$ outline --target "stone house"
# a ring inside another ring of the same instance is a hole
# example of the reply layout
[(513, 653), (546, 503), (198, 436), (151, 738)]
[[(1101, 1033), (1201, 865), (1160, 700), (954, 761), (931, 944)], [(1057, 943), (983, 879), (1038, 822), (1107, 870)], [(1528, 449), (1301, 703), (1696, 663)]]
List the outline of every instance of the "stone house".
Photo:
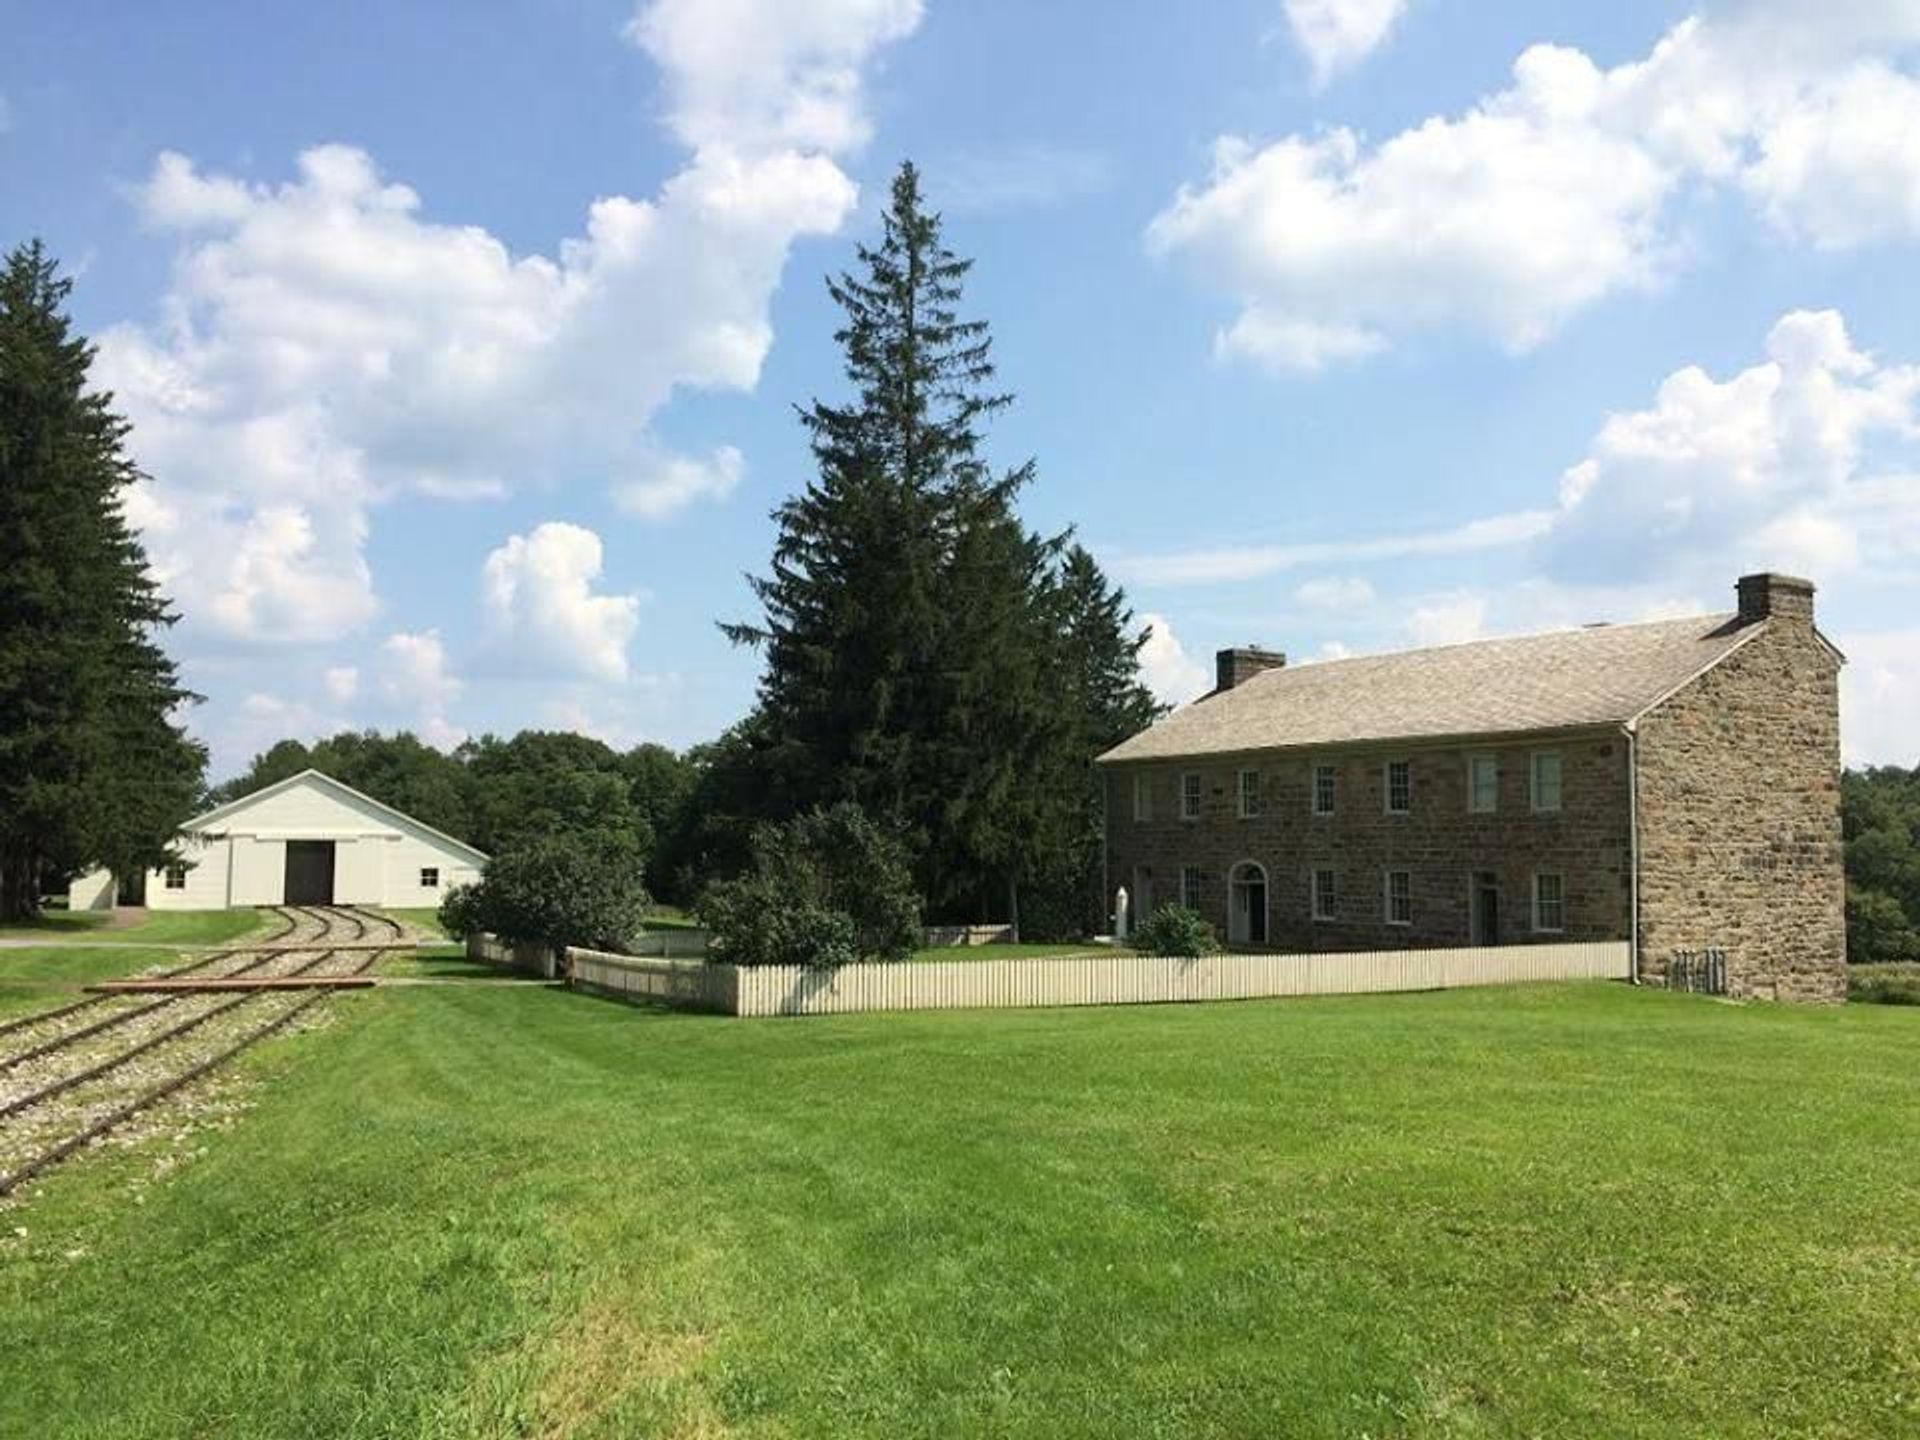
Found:
[(1613, 625), (1289, 667), (1282, 654), (1250, 648), (1219, 652), (1216, 689), (1100, 757), (1106, 795), (1107, 893), (1126, 887), (1132, 918), (1176, 899), (1205, 914), (1233, 945), (1295, 952), (1610, 940), (1632, 941), (1637, 977), (1659, 984), (1678, 954), (1721, 952), (1728, 993), (1753, 997), (1838, 1001), (1846, 992), (1837, 681), (1844, 656), (1815, 628), (1811, 582), (1761, 573), (1739, 579), (1735, 612), (1633, 625)]

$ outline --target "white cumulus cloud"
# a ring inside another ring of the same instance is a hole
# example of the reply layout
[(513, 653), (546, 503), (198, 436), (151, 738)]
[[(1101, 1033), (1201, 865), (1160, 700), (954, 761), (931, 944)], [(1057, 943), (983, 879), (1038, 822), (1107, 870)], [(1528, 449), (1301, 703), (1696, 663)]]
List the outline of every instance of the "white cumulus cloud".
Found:
[(547, 522), (525, 536), (514, 535), (487, 557), (483, 570), (483, 599), (489, 626), (500, 654), (525, 672), (618, 682), (628, 677), (628, 648), (638, 625), (639, 596), (594, 593), (603, 565), (603, 546), (594, 531), (565, 522)]
[(1578, 49), (1541, 43), (1515, 61), (1511, 85), (1456, 116), (1435, 116), (1376, 143), (1345, 127), (1261, 143), (1234, 135), (1216, 141), (1211, 175), (1182, 189), (1146, 231), (1152, 253), (1183, 258), (1236, 301), (1238, 313), (1218, 331), (1217, 352), (1282, 371), (1310, 371), (1367, 357), (1414, 333), (1459, 330), (1518, 351), (1536, 345), (1601, 297), (1658, 285), (1683, 264), (1677, 202), (1716, 187), (1744, 193), (1779, 233), (1831, 248), (1920, 235), (1920, 154), (1909, 140), (1920, 120), (1920, 85), (1904, 67), (1920, 40), (1920, 9), (1908, 0), (1863, 0), (1817, 7), (1777, 0), (1747, 0), (1683, 20), (1641, 59), (1605, 70)]
[(637, 473), (613, 486), (612, 496), (621, 509), (645, 519), (657, 520), (669, 517), (702, 499), (722, 500), (736, 488), (745, 470), (744, 457), (736, 447), (724, 446), (705, 459), (681, 455), (659, 455), (642, 462)]
[(496, 495), (520, 485), (584, 475), (637, 491), (642, 516), (726, 492), (741, 463), (732, 450), (677, 467), (650, 436), (650, 420), (678, 388), (751, 388), (773, 339), (768, 307), (796, 239), (837, 230), (858, 198), (836, 156), (866, 136), (860, 76), (877, 47), (912, 30), (919, 6), (894, 0), (663, 0), (640, 11), (631, 32), (660, 66), (670, 125), (692, 153), (650, 199), (604, 196), (587, 207), (581, 231), (548, 254), (518, 254), (483, 228), (429, 218), (423, 198), (349, 145), (319, 145), (301, 154), (292, 177), (270, 184), (207, 171), (183, 154), (163, 153), (135, 195), (143, 221), (180, 245), (160, 324), (119, 326), (102, 335), (99, 373), (133, 422), (134, 454), (153, 479), (129, 508), (190, 627), (263, 643), (331, 639), (367, 624), (379, 607), (363, 552), (372, 510), (402, 489), (443, 497)]
[(1165, 616), (1146, 612), (1139, 618), (1147, 631), (1147, 638), (1139, 653), (1140, 674), (1148, 688), (1163, 704), (1178, 705), (1194, 700), (1212, 688), (1213, 674), (1206, 664), (1189, 653)]
[(1385, 42), (1406, 11), (1406, 0), (1285, 0), (1285, 15), (1295, 39), (1312, 64), (1316, 85), (1324, 85), (1337, 73), (1360, 62)]

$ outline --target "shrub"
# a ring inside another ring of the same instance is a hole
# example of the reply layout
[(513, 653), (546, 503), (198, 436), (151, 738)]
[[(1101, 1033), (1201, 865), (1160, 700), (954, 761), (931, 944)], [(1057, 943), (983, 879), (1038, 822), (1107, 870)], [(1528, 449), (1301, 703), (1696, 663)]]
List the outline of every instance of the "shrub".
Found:
[(1892, 895), (1850, 885), (1846, 900), (1846, 914), (1848, 959), (1855, 964), (1920, 960), (1920, 931), (1916, 931), (1900, 903)]
[(1903, 1005), (1920, 1005), (1920, 964), (1853, 965), (1848, 972), (1848, 1000), (1858, 1002)]
[(715, 934), (715, 955), (737, 965), (801, 965), (828, 969), (859, 959), (902, 960), (921, 942), (921, 918), (905, 848), (852, 804), (844, 803), (779, 824), (758, 826), (752, 835), (750, 867), (742, 877), (710, 885), (695, 906), (697, 918)]
[(1217, 952), (1221, 947), (1217, 934), (1209, 922), (1192, 909), (1176, 904), (1166, 904), (1157, 908), (1130, 938), (1132, 946), (1145, 955), (1193, 958)]
[(454, 889), (441, 904), (440, 920), (450, 934), (463, 936), (483, 930), (509, 941), (617, 950), (623, 948), (641, 927), (649, 902), (642, 880), (643, 863), (631, 840), (616, 835), (590, 834), (533, 840), (492, 859), (478, 884)]

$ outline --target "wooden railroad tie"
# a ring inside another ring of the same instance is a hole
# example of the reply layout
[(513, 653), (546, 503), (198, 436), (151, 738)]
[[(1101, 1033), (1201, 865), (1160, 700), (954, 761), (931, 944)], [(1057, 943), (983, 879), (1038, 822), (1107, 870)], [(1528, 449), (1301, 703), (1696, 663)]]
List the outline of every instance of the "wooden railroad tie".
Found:
[(89, 992), (104, 994), (150, 994), (240, 993), (262, 991), (334, 990), (371, 988), (377, 983), (375, 977), (363, 975), (332, 977), (293, 976), (253, 979), (242, 976), (204, 979), (192, 978), (111, 981), (98, 983), (86, 987)]

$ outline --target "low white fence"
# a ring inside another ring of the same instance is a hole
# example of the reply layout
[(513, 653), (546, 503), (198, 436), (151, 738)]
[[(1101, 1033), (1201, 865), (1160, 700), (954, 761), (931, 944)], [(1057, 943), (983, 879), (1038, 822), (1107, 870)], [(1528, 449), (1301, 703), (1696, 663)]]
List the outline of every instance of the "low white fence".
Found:
[(703, 958), (707, 953), (710, 932), (700, 927), (663, 927), (645, 931), (633, 944), (632, 954), (637, 956), (668, 958)]
[(468, 958), (503, 966), (554, 979), (558, 970), (554, 949), (544, 944), (511, 944), (489, 934), (477, 934), (467, 937), (466, 952)]
[(1018, 940), (1012, 924), (979, 924), (977, 925), (931, 926), (924, 928), (923, 945), (927, 948), (941, 948), (1009, 943)]
[(865, 1011), (1142, 1004), (1427, 990), (1541, 981), (1629, 978), (1630, 944), (1621, 941), (1481, 948), (1308, 954), (1224, 954), (1194, 959), (1112, 956), (851, 965), (833, 971), (781, 966), (748, 968), (686, 960), (612, 955), (575, 948), (566, 952), (574, 985), (600, 993), (744, 1016), (841, 1014)]

